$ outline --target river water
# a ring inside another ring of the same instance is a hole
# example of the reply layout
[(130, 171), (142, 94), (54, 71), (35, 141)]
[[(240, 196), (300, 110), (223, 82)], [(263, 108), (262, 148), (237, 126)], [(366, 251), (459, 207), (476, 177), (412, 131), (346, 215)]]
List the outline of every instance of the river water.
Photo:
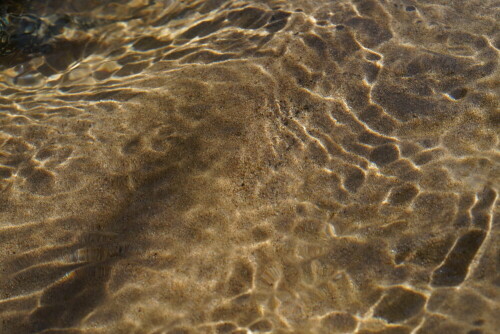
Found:
[(45, 0), (0, 3), (0, 240), (0, 334), (68, 334), (293, 333), (424, 334), (431, 333), (484, 334), (500, 332), (500, 220), (497, 196), (500, 185), (498, 69), (500, 7), (495, 0), (251, 0), (103, 0), (99, 1)]

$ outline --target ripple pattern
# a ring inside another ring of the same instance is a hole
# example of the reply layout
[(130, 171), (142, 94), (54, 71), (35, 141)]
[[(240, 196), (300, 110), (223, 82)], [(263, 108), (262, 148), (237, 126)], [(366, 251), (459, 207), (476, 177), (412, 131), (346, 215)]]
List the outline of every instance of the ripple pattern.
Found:
[(500, 157), (499, 151), (498, 62), (500, 39), (496, 1), (374, 0), (257, 0), (155, 0), (61, 1), (23, 1), (24, 11), (38, 15), (45, 25), (60, 28), (43, 42), (45, 48), (14, 52), (0, 58), (0, 334), (200, 333), (346, 333), (369, 334), (496, 333), (500, 330), (499, 221)]

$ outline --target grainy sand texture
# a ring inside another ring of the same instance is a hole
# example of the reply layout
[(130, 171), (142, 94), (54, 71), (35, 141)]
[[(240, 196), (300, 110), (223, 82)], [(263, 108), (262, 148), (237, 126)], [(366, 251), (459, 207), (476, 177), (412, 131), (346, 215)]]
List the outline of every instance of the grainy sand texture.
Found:
[(87, 0), (8, 1), (0, 2), (0, 334), (220, 334), (224, 333), (491, 334), (500, 333), (500, 215), (499, 92), (500, 6), (496, 0)]

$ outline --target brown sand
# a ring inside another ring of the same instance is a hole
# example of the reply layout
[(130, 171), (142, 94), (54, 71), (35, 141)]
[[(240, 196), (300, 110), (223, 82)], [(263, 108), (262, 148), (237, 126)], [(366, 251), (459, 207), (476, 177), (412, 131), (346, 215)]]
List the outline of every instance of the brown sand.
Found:
[(491, 334), (500, 332), (500, 250), (498, 193), (500, 176), (498, 91), (499, 11), (493, 0), (413, 0), (174, 1), (63, 1), (34, 2), (28, 10), (47, 17), (57, 12), (99, 21), (87, 30), (68, 27), (51, 41), (52, 51), (42, 55), (19, 55), (0, 58), (0, 334), (201, 333), (280, 333)]

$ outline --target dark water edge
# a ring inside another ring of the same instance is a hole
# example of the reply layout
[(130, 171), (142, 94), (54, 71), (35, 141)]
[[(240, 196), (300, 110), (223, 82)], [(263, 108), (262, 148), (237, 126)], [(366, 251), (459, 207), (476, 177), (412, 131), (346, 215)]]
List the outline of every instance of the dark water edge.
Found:
[(484, 334), (500, 332), (500, 272), (498, 191), (500, 178), (498, 84), (499, 12), (495, 1), (276, 0), (248, 1), (201, 0), (32, 1), (0, 1), (0, 334), (61, 333), (338, 333), (379, 334), (442, 333)]

